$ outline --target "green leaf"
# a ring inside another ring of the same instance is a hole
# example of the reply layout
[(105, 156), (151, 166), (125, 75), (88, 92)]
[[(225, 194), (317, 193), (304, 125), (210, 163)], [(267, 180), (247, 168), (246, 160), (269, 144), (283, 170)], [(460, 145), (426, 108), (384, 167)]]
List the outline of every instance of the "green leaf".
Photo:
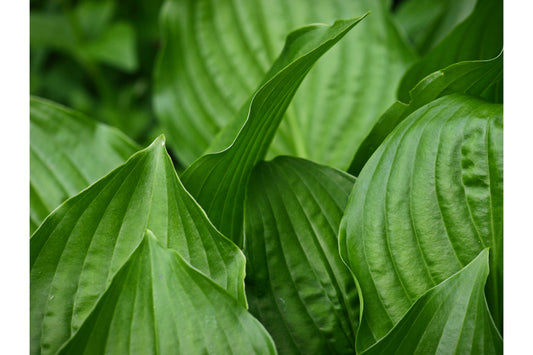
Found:
[(459, 25), (442, 41), (409, 69), (402, 79), (398, 91), (398, 98), (404, 102), (408, 102), (410, 90), (427, 75), (455, 63), (463, 61), (490, 59), (495, 57), (502, 51), (503, 45), (503, 0), (478, 0), (475, 8), (471, 15)]
[[(283, 47), (286, 34), (302, 26), (312, 23), (331, 23), (338, 18), (350, 18), (371, 10), (372, 14), (359, 25), (362, 29), (350, 33), (345, 40), (324, 56), (303, 83), (287, 112), (270, 150), (270, 157), (281, 154), (298, 156), (343, 169), (347, 168), (358, 145), (379, 115), (394, 101), (398, 83), (406, 69), (415, 60), (414, 55), (391, 21), (388, 8), (382, 0), (362, 0), (358, 1), (330, 0), (313, 1), (312, 7), (307, 0), (246, 1), (168, 0), (163, 7), (161, 25), (164, 41), (155, 76), (154, 107), (175, 154), (186, 167), (204, 153), (219, 151), (211, 144), (220, 131), (229, 124), (229, 134), (218, 147), (225, 147), (233, 141), (248, 112), (247, 100), (260, 84)], [(244, 110), (244, 116), (238, 114)]]
[(261, 324), (248, 313), (246, 309), (217, 284), (193, 268), (175, 252), (162, 247), (151, 232), (147, 231), (143, 241), (116, 275), (88, 319), (68, 343), (61, 348), (60, 354), (215, 354), (276, 354), (275, 347), (270, 337)]
[(437, 98), (453, 93), (463, 93), (497, 103), (503, 103), (503, 53), (497, 57), (490, 60), (460, 62), (438, 71), (426, 77), (409, 93), (411, 98), (409, 106), (399, 101), (394, 104), (383, 114), (359, 148), (349, 169), (349, 173), (357, 176), (370, 157), (390, 132), (404, 119), (419, 108)]
[(187, 262), (222, 286), (243, 305), (245, 305), (244, 284), (245, 261), (242, 253), (237, 247), (214, 228), (203, 211), (183, 187), (164, 148), (164, 139), (158, 138), (150, 147), (135, 154), (124, 164), (79, 194), (67, 201), (47, 218), (30, 239), (30, 301), (32, 354), (53, 354), (81, 325), (116, 273), (140, 243), (147, 228), (157, 233), (160, 243), (177, 251)]
[(75, 36), (66, 17), (62, 14), (38, 12), (32, 12), (30, 15), (30, 45), (33, 50), (43, 48), (53, 48), (67, 52), (71, 52), (75, 51), (77, 45), (77, 41)]
[(457, 354), (503, 354), (503, 344), (501, 336), (495, 326), (489, 313), (483, 292), (483, 288), (489, 273), (489, 267), (488, 260), (489, 252), (486, 248), (469, 264), (459, 272), (429, 291), (420, 298), (416, 302), (406, 315), (385, 338), (363, 354)]
[(129, 158), (139, 147), (126, 136), (119, 131), (90, 119), (81, 114), (46, 100), (33, 97), (30, 100), (30, 229), (32, 234), (49, 213), (67, 199), (76, 194), (106, 174)]
[(399, 7), (394, 15), (394, 18), (406, 33), (410, 41), (420, 54), (425, 54), (439, 43), (443, 39), (459, 24), (469, 16), (476, 4), (476, 0), (408, 0), (400, 3)]
[(245, 213), (247, 270), (246, 289), (251, 311), (267, 329), (274, 339), (279, 352), (283, 354), (354, 354), (355, 332), (359, 314), (359, 306), (356, 287), (351, 274), (339, 256), (337, 234), (341, 218), (355, 179), (344, 172), (297, 158), (279, 157), (272, 161), (259, 163), (252, 174), (247, 192)]
[(287, 44), (272, 68), (270, 80), (260, 87), (251, 100), (244, 125), (231, 145), (225, 150), (219, 153), (202, 156), (184, 172), (182, 179), (188, 190), (205, 210), (214, 225), (239, 246), (243, 246), (243, 209), (245, 190), (252, 170), (256, 163), (264, 157), (287, 108), (300, 83), (316, 61), (365, 16), (354, 19), (337, 21), (332, 25), (313, 25), (302, 28), (290, 34), (287, 38)]
[(415, 301), (428, 290), (452, 275), (473, 260), (484, 248), (491, 247), (490, 272), (486, 292), (489, 307), (498, 327), (502, 330), (503, 242), (503, 218), (502, 105), (489, 103), (465, 95), (453, 94), (437, 99), (417, 110), (397, 126), (373, 155), (363, 169), (351, 194), (339, 232), (341, 255), (350, 267), (360, 286), (364, 305), (361, 324), (357, 339), (357, 348), (362, 351), (384, 336), (401, 318)]

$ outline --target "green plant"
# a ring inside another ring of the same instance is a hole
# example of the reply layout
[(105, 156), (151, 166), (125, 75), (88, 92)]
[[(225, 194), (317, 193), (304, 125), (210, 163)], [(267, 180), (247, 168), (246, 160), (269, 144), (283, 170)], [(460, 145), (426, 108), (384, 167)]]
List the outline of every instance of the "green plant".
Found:
[[(133, 30), (114, 31), (111, 2), (86, 0), (72, 6), (66, 1), (56, 23), (45, 10), (32, 14), (32, 61), (56, 50), (79, 61), (100, 88), (91, 100), (104, 102), (107, 123), (117, 122), (122, 131), (42, 98), (30, 98), (31, 155), (30, 206), (31, 354), (96, 354), (105, 353), (322, 354), (503, 353), (503, 104), (502, 1), (406, 0), (391, 12), (389, 0), (317, 1), (310, 7), (307, 1), (219, 1), (167, 0), (162, 6), (159, 22), (163, 41), (154, 70), (153, 105), (158, 120), (155, 126), (144, 103), (140, 115), (129, 117), (135, 129), (128, 128), (128, 115), (121, 116), (114, 91), (127, 90), (132, 80), (106, 82), (100, 62), (135, 72), (138, 59), (133, 51), (120, 59), (97, 46), (116, 35), (115, 43), (130, 43)], [(107, 19), (83, 40), (77, 23), (85, 18)], [(52, 24), (77, 33), (77, 40), (46, 35)], [(36, 72), (45, 77), (46, 71), (35, 63)], [(139, 19), (127, 28), (144, 27)], [(130, 99), (127, 112), (137, 110)], [(51, 91), (61, 92), (62, 81)]]

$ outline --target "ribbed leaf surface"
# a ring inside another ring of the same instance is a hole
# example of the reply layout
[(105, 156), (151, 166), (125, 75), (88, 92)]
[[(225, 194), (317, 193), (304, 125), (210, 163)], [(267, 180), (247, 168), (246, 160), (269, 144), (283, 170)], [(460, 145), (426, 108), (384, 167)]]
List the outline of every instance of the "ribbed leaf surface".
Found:
[(351, 273), (339, 256), (337, 234), (341, 218), (355, 179), (343, 172), (298, 158), (279, 157), (272, 161), (259, 163), (251, 176), (246, 199), (245, 222), (247, 268), (246, 289), (251, 311), (272, 334), (279, 352), (283, 354), (354, 354), (355, 332), (359, 314), (359, 306), (356, 288)]
[(362, 350), (381, 338), (397, 323), (417, 298), (468, 264), (485, 248), (491, 247), (491, 270), (486, 290), (489, 307), (500, 330), (502, 318), (502, 248), (503, 218), (502, 105), (488, 103), (468, 96), (453, 94), (436, 100), (414, 112), (391, 133), (363, 169), (351, 195), (340, 230), (340, 248), (343, 258), (349, 265), (361, 288), (364, 305), (361, 329), (358, 334), (358, 349)]
[[(305, 0), (168, 0), (164, 6), (161, 19), (164, 42), (156, 71), (154, 105), (158, 118), (163, 125), (170, 145), (186, 167), (206, 151), (219, 131), (234, 118), (261, 82), (283, 47), (285, 36), (299, 27), (314, 23), (331, 23), (337, 19), (354, 17), (371, 10), (371, 14), (361, 25), (361, 29), (352, 33), (336, 48), (327, 54), (304, 82), (289, 109), (270, 150), (271, 156), (280, 154), (295, 155), (344, 169), (348, 166), (358, 145), (379, 115), (394, 101), (397, 86), (404, 72), (415, 58), (391, 21), (388, 8), (384, 0), (318, 0), (310, 2)], [(232, 131), (231, 142), (241, 125), (237, 125), (237, 131)]]
[(141, 241), (146, 228), (156, 231), (162, 244), (178, 251), (185, 260), (228, 290), (242, 305), (246, 304), (244, 293), (244, 256), (238, 248), (214, 228), (203, 211), (185, 190), (178, 179), (171, 161), (164, 148), (164, 140), (160, 137), (150, 147), (135, 154), (125, 163), (87, 189), (66, 202), (46, 219), (30, 240), (30, 301), (32, 354), (45, 354), (54, 353), (84, 321), (118, 269), (122, 266)]
[(488, 310), (483, 291), (489, 271), (488, 258), (490, 250), (486, 249), (462, 270), (426, 293), (416, 302), (406, 315), (385, 338), (363, 354), (387, 354), (483, 354), (503, 354), (503, 344), (501, 336), (495, 326)]
[(255, 93), (248, 109), (246, 121), (235, 140), (227, 149), (219, 153), (203, 156), (187, 169), (182, 177), (183, 183), (206, 211), (214, 225), (240, 246), (242, 246), (244, 196), (249, 177), (255, 164), (264, 157), (287, 108), (299, 85), (314, 63), (363, 18), (336, 21), (332, 26), (316, 25), (304, 27), (290, 34), (287, 38), (286, 46), (269, 74), (271, 78)]
[(275, 347), (270, 337), (261, 324), (248, 313), (244, 307), (240, 304), (220, 286), (193, 268), (175, 252), (161, 246), (156, 237), (148, 230), (143, 241), (113, 279), (110, 285), (87, 320), (74, 336), (61, 350), (59, 354), (140, 354), (276, 354)]
[(350, 167), (349, 172), (357, 177), (364, 165), (390, 132), (403, 120), (410, 114), (424, 105), (440, 97), (454, 93), (463, 93), (497, 103), (503, 103), (503, 53), (498, 56), (490, 60), (460, 62), (438, 71), (424, 78), (410, 93), (411, 100), (408, 105), (398, 101), (385, 112), (377, 122), (359, 148)]
[(64, 107), (42, 99), (31, 97), (30, 102), (30, 228), (33, 233), (49, 213), (70, 197), (76, 194), (121, 164), (140, 148), (118, 130), (99, 123)]

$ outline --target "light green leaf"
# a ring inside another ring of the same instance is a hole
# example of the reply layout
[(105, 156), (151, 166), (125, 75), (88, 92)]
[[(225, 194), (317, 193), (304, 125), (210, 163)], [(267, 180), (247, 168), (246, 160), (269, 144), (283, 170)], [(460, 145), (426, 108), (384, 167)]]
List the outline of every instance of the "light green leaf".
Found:
[(430, 50), (449, 34), (453, 29), (470, 15), (476, 4), (476, 0), (408, 0), (400, 3), (399, 7), (395, 13), (394, 18), (406, 33), (410, 41), (420, 54), (425, 54)]
[(471, 15), (459, 25), (442, 41), (409, 69), (402, 79), (398, 91), (398, 98), (405, 103), (409, 101), (409, 91), (426, 76), (436, 71), (458, 62), (464, 61), (490, 59), (495, 57), (502, 51), (503, 45), (503, 0), (478, 0), (475, 8)]
[(204, 212), (182, 186), (164, 147), (164, 139), (158, 138), (150, 147), (135, 154), (124, 164), (79, 194), (68, 200), (48, 217), (30, 239), (30, 313), (32, 354), (53, 354), (80, 327), (115, 274), (126, 261), (141, 241), (147, 228), (157, 233), (160, 243), (177, 251), (187, 262), (223, 287), (242, 304), (246, 304), (244, 293), (244, 255), (233, 243), (219, 233), (209, 221)]
[(252, 174), (247, 192), (245, 213), (246, 233), (245, 253), (247, 257), (246, 290), (252, 312), (271, 333), (280, 354), (353, 354), (355, 350), (355, 331), (359, 314), (359, 305), (356, 288), (351, 273), (339, 256), (337, 234), (341, 218), (355, 179), (343, 172), (298, 158), (279, 157), (272, 161), (259, 163)]
[(420, 298), (416, 302), (406, 315), (385, 338), (369, 349), (364, 354), (475, 354), (503, 354), (503, 344), (501, 336), (495, 326), (488, 310), (483, 290), (489, 271), (488, 258), (490, 253), (486, 248), (469, 264), (459, 272), (429, 291)]
[[(397, 86), (402, 75), (415, 58), (391, 21), (388, 8), (383, 0), (346, 1), (342, 0), (314, 0), (311, 6), (307, 0), (284, 1), (240, 0), (168, 0), (163, 7), (161, 24), (164, 41), (155, 75), (154, 108), (176, 155), (186, 167), (205, 152), (216, 152), (215, 147), (226, 147), (234, 138), (247, 115), (247, 101), (262, 81), (281, 50), (287, 33), (310, 23), (331, 23), (338, 18), (349, 18), (371, 11), (371, 15), (360, 25), (361, 29), (349, 34), (346, 39), (321, 59), (298, 91), (273, 142), (269, 155), (295, 155), (343, 169), (347, 168), (358, 145), (379, 115), (394, 101)], [(211, 145), (218, 132), (229, 124), (229, 141), (225, 137), (222, 144)], [(244, 117), (238, 114), (244, 110)], [(238, 115), (241, 119), (234, 122)]]
[(30, 100), (30, 229), (32, 234), (48, 214), (68, 198), (76, 194), (106, 174), (129, 158), (139, 147), (120, 131), (90, 119), (81, 114), (46, 100), (33, 97)]
[(38, 12), (32, 12), (30, 15), (30, 45), (32, 49), (51, 48), (68, 52), (73, 52), (77, 47), (77, 41), (75, 36), (66, 17), (62, 14)]
[(205, 354), (276, 354), (272, 340), (261, 324), (248, 313), (246, 309), (217, 284), (193, 268), (175, 252), (162, 247), (154, 235), (148, 230), (143, 241), (116, 275), (87, 320), (68, 343), (64, 345), (59, 354)]
[(379, 146), (388, 134), (405, 118), (419, 108), (437, 98), (453, 93), (463, 93), (497, 103), (503, 103), (503, 53), (497, 57), (490, 60), (460, 62), (438, 71), (424, 78), (410, 93), (411, 100), (408, 105), (398, 101), (394, 104), (383, 114), (359, 148), (349, 169), (349, 173), (357, 176), (372, 154)]
[(271, 70), (271, 79), (259, 88), (250, 103), (246, 120), (234, 142), (225, 150), (219, 153), (202, 156), (184, 172), (182, 179), (187, 189), (206, 211), (214, 225), (239, 246), (243, 246), (243, 209), (245, 192), (249, 177), (255, 164), (264, 157), (287, 108), (299, 85), (315, 62), (361, 20), (365, 16), (354, 19), (337, 21), (332, 25), (313, 25), (302, 28), (288, 35), (286, 46)]
[(415, 301), (428, 290), (458, 271), (472, 260), (485, 248), (491, 247), (490, 272), (486, 292), (489, 307), (498, 327), (502, 329), (503, 244), (502, 239), (503, 201), (502, 105), (489, 103), (465, 95), (453, 94), (437, 99), (417, 110), (397, 126), (373, 155), (363, 169), (353, 190), (340, 228), (339, 239), (341, 254), (351, 269), (360, 286), (364, 303), (361, 327), (358, 332), (357, 348), (362, 351), (384, 336), (401, 318)]

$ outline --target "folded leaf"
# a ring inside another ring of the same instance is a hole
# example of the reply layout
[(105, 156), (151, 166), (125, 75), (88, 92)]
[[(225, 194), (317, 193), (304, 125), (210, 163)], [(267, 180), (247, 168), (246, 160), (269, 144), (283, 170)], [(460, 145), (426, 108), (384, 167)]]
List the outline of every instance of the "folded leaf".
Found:
[(99, 123), (64, 107), (42, 99), (31, 97), (30, 102), (30, 227), (32, 234), (48, 214), (68, 198), (78, 193), (122, 163), (140, 148), (121, 132), (115, 129)]
[(238, 248), (214, 228), (203, 211), (181, 185), (165, 148), (163, 138), (158, 138), (150, 147), (135, 154), (124, 164), (79, 194), (67, 201), (47, 218), (30, 239), (30, 290), (31, 336), (32, 354), (55, 352), (85, 320), (114, 275), (140, 243), (147, 228), (156, 232), (161, 244), (177, 251), (187, 262), (223, 287), (244, 306), (246, 302), (244, 294), (244, 256)]
[(431, 73), (455, 63), (463, 61), (490, 59), (495, 57), (502, 51), (503, 45), (503, 0), (478, 0), (475, 8), (471, 15), (459, 25), (442, 41), (409, 69), (402, 79), (398, 91), (398, 99), (407, 103), (409, 99), (409, 92), (418, 82)]
[[(181, 162), (187, 166), (204, 153), (218, 151), (211, 144), (220, 131), (230, 124), (230, 136), (223, 148), (233, 141), (245, 118), (248, 110), (246, 102), (261, 83), (283, 47), (286, 34), (302, 26), (313, 23), (330, 23), (341, 18), (349, 18), (371, 11), (371, 15), (361, 24), (361, 29), (350, 33), (345, 40), (325, 55), (301, 85), (270, 148), (270, 155), (294, 155), (343, 169), (347, 168), (358, 145), (379, 115), (394, 101), (398, 83), (407, 68), (416, 58), (399, 33), (390, 18), (389, 9), (384, 0), (314, 0), (311, 7), (308, 0), (237, 1), (233, 0), (168, 0), (162, 8), (161, 25), (164, 41), (155, 75), (154, 106), (158, 118), (163, 125), (171, 147)], [(244, 106), (244, 117), (235, 125), (234, 120)]]
[(251, 176), (246, 198), (245, 221), (247, 268), (246, 289), (251, 311), (271, 333), (280, 354), (354, 354), (355, 332), (359, 314), (359, 306), (356, 287), (351, 274), (339, 256), (337, 234), (341, 218), (355, 179), (343, 172), (298, 158), (279, 157), (272, 161), (259, 163)]
[(148, 230), (143, 241), (116, 275), (87, 320), (68, 343), (64, 345), (59, 354), (213, 354), (276, 354), (275, 347), (270, 337), (261, 324), (248, 313), (246, 309), (217, 284), (193, 268), (175, 252), (161, 246), (156, 237)]
[(363, 169), (351, 194), (340, 229), (340, 248), (342, 257), (349, 265), (360, 286), (364, 305), (361, 327), (357, 339), (357, 350), (363, 350), (387, 334), (417, 299), (428, 290), (458, 271), (476, 257), (484, 248), (491, 247), (490, 270), (486, 291), (489, 308), (500, 330), (502, 323), (502, 295), (503, 275), (502, 248), (503, 218), (502, 105), (489, 103), (464, 95), (453, 94), (440, 98), (420, 108), (399, 124), (372, 156)]
[(424, 105), (440, 97), (453, 93), (463, 93), (497, 103), (503, 103), (503, 53), (490, 60), (460, 62), (438, 71), (424, 78), (410, 93), (410, 103), (407, 105), (398, 101), (394, 104), (384, 113), (360, 146), (348, 171), (355, 176), (359, 174), (364, 165), (390, 132), (403, 120), (410, 114)]
[(459, 272), (426, 293), (417, 301), (405, 316), (386, 337), (368, 350), (364, 354), (474, 354), (503, 354), (502, 338), (495, 326), (487, 308), (483, 290), (489, 272), (488, 257), (490, 252), (486, 248), (469, 264)]
[(354, 19), (337, 21), (332, 26), (320, 25), (312, 25), (299, 29), (288, 36), (286, 46), (274, 66), (272, 78), (259, 88), (251, 101), (246, 121), (234, 142), (223, 152), (203, 156), (187, 169), (182, 177), (185, 186), (206, 211), (214, 225), (239, 246), (243, 245), (243, 202), (248, 179), (255, 164), (264, 157), (285, 112), (300, 83), (316, 61), (364, 17)]

